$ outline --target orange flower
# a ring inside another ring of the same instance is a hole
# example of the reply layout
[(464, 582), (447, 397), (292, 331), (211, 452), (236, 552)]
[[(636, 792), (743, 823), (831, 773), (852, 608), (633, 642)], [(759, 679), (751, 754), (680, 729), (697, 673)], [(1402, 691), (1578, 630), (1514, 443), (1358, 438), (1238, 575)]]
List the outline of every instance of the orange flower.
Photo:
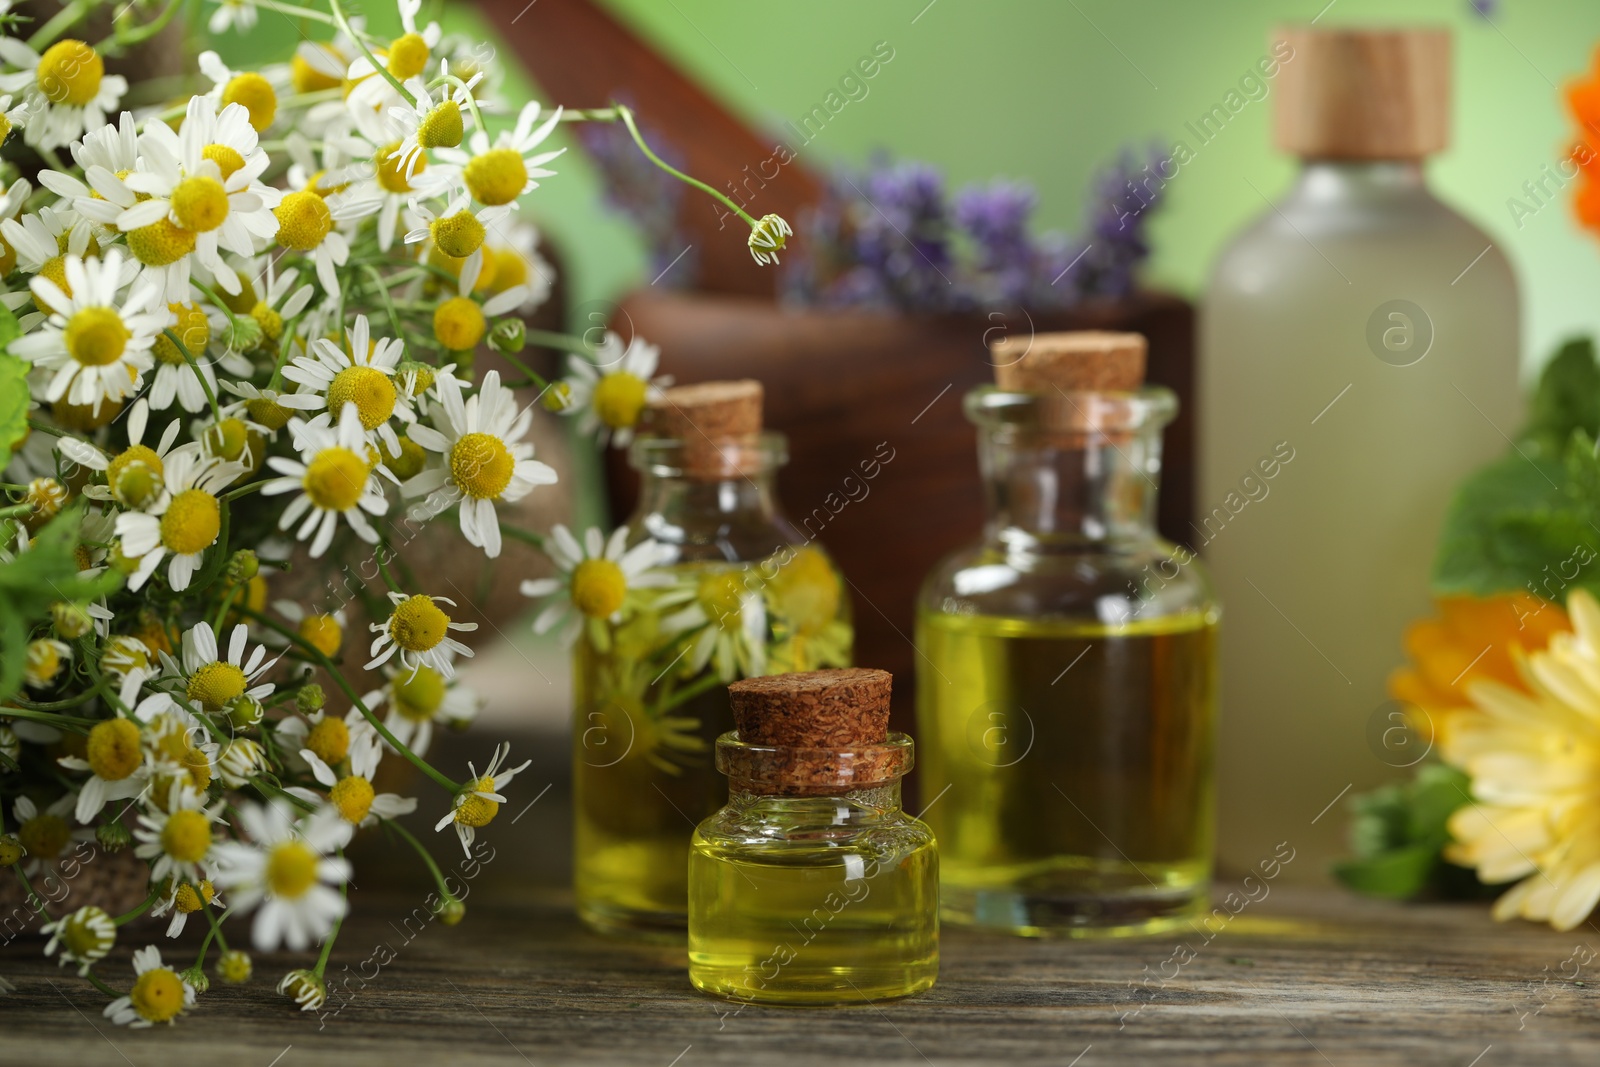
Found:
[(1597, 48), (1591, 69), (1583, 78), (1568, 83), (1564, 90), (1566, 103), (1579, 128), (1576, 141), (1568, 155), (1584, 174), (1574, 194), (1575, 213), (1582, 226), (1600, 231), (1600, 157), (1595, 146), (1600, 144), (1600, 49)]
[(1404, 642), (1411, 664), (1393, 671), (1387, 687), (1391, 697), (1415, 708), (1413, 728), (1430, 741), (1445, 729), (1456, 711), (1471, 707), (1466, 691), (1471, 682), (1490, 679), (1520, 691), (1527, 691), (1517, 668), (1517, 659), (1523, 654), (1544, 649), (1553, 635), (1572, 629), (1564, 608), (1526, 593), (1491, 597), (1441, 597), (1436, 599), (1437, 616), (1416, 621), (1406, 629)]

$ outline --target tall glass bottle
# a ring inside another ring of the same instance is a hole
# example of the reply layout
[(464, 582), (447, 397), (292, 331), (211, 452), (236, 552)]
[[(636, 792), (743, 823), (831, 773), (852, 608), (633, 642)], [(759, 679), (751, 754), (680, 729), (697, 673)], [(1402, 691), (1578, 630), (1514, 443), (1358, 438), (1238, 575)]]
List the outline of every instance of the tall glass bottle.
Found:
[[(1215, 649), (1219, 612), (1202, 563), (1159, 537), (1154, 522), (1162, 427), (1176, 414), (1176, 398), (1166, 388), (1141, 388), (1145, 339), (1137, 335), (1067, 334), (1033, 338), (1026, 360), (1047, 364), (1037, 383), (999, 374), (1011, 391), (982, 387), (966, 397), (967, 416), (976, 424), (989, 513), (980, 542), (944, 560), (927, 579), (919, 598), (917, 699), (924, 815), (941, 845), (941, 910), (948, 921), (1031, 935), (1143, 933), (1176, 924), (1204, 908), (1211, 867)], [(1125, 373), (1103, 374), (1096, 361), (1130, 355)], [(1085, 385), (1129, 391), (1084, 392)]]
[(688, 847), (695, 825), (723, 805), (727, 786), (713, 764), (713, 742), (733, 725), (725, 685), (739, 678), (849, 664), (852, 642), (849, 607), (841, 578), (823, 549), (795, 528), (780, 511), (774, 484), (777, 470), (787, 459), (782, 435), (761, 431), (761, 388), (753, 382), (701, 384), (669, 390), (649, 421), (653, 432), (634, 441), (629, 458), (642, 477), (639, 504), (627, 524), (629, 545), (651, 538), (663, 546), (671, 585), (649, 590), (639, 610), (604, 633), (604, 648), (586, 630), (575, 648), (574, 719), (575, 894), (580, 917), (599, 931), (681, 935), (686, 923)]
[(1215, 266), (1201, 314), (1199, 511), (1193, 542), (1211, 564), (1230, 615), (1222, 645), (1221, 860), (1247, 868), (1291, 833), (1307, 873), (1343, 850), (1344, 818), (1318, 816), (1339, 794), (1376, 785), (1420, 753), (1421, 743), (1396, 756), (1382, 732), (1393, 725), (1383, 683), (1401, 656), (1403, 625), (1428, 611), (1428, 577), (1449, 496), (1467, 473), (1500, 452), (1518, 425), (1519, 300), (1512, 270), (1489, 236), (1429, 192), (1422, 161), (1448, 144), (1450, 40), (1444, 30), (1305, 30), (1282, 32), (1293, 57), (1284, 61), (1276, 88), (1278, 145), (1304, 159), (1294, 186), (1225, 248)]

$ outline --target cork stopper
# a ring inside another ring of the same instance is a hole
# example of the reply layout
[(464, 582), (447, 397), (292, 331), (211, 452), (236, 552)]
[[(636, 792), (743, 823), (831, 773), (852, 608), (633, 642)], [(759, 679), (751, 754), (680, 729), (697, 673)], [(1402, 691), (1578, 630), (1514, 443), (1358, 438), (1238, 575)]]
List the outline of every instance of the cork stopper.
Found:
[(1416, 160), (1448, 147), (1450, 133), (1451, 43), (1449, 31), (1439, 27), (1387, 28), (1297, 26), (1279, 28), (1276, 48), (1286, 53), (1276, 87), (1275, 143), (1282, 150), (1310, 159), (1351, 160)]
[(1147, 339), (1139, 333), (1099, 331), (1075, 331), (1039, 334), (1028, 337), (1008, 337), (990, 345), (997, 386), (1004, 391), (1053, 394), (1059, 392), (1130, 392), (1139, 389), (1144, 379), (1147, 350)]
[(643, 421), (643, 431), (651, 435), (679, 440), (683, 447), (683, 471), (688, 477), (712, 480), (738, 475), (744, 464), (749, 442), (763, 430), (763, 386), (758, 380), (747, 379), (698, 383), (667, 388), (659, 399), (652, 401)]
[(718, 742), (718, 765), (731, 777), (754, 791), (771, 794), (821, 795), (882, 784), (897, 779), (910, 768), (910, 741), (902, 735), (888, 733), (892, 676), (883, 670), (850, 668), (750, 678), (732, 683), (729, 690), (736, 730)]

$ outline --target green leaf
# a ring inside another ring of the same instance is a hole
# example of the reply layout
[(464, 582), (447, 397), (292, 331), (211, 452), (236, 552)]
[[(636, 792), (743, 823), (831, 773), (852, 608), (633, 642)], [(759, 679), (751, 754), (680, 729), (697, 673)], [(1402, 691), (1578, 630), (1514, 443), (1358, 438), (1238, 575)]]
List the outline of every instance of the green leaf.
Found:
[[(11, 355), (0, 352), (0, 470), (9, 462), (12, 450), (24, 437), (28, 429), (27, 416), (30, 395), (26, 379), (30, 365)], [(6, 310), (4, 316), (0, 316), (0, 335), (3, 335), (7, 321), (15, 328), (15, 318)]]
[(1540, 452), (1552, 456), (1560, 455), (1575, 431), (1580, 430), (1592, 438), (1600, 431), (1600, 371), (1593, 342), (1590, 338), (1579, 338), (1567, 341), (1545, 366), (1530, 404), (1529, 417), (1521, 436), (1537, 445)]
[(1435, 593), (1485, 596), (1525, 588), (1527, 582), (1538, 577), (1546, 566), (1569, 557), (1577, 544), (1600, 546), (1600, 533), (1589, 525), (1587, 511), (1567, 492), (1570, 470), (1564, 461), (1512, 452), (1471, 475), (1456, 491), (1441, 534), (1432, 581)]
[(1429, 886), (1439, 862), (1440, 842), (1423, 842), (1370, 857), (1336, 863), (1333, 868), (1334, 876), (1348, 888), (1369, 895), (1393, 899), (1408, 899), (1418, 895)]

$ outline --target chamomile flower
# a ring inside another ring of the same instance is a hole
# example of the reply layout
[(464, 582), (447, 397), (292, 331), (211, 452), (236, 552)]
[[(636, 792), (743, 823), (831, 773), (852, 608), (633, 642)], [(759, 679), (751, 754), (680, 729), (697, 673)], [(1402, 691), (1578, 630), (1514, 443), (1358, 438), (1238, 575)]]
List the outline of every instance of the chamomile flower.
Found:
[[(140, 137), (141, 169), (124, 180), (128, 187), (149, 197), (122, 212), (116, 224), (127, 232), (165, 222), (193, 236), (195, 257), (228, 294), (240, 291), (237, 275), (223, 263), (220, 252), (224, 249), (247, 258), (278, 232), (279, 222), (273, 212), (281, 193), (256, 181), (270, 161), (260, 147), (246, 107), (232, 103), (218, 113), (209, 99), (195, 95), (189, 103), (180, 134), (164, 123), (148, 123)], [(183, 293), (173, 295), (169, 281), (167, 300), (182, 301)]]
[(276, 243), (283, 248), (310, 255), (318, 278), (329, 295), (335, 298), (340, 297), (341, 289), (336, 269), (348, 263), (350, 247), (346, 236), (335, 224), (363, 217), (366, 213), (361, 205), (328, 198), (313, 190), (300, 190), (287, 193), (273, 210), (277, 224)]
[(585, 627), (593, 644), (602, 651), (610, 647), (610, 624), (621, 622), (625, 613), (638, 605), (640, 590), (672, 585), (674, 579), (667, 571), (656, 569), (671, 552), (670, 548), (649, 538), (627, 548), (628, 528), (620, 527), (606, 540), (597, 527), (587, 530), (582, 545), (564, 525), (556, 524), (546, 543), (546, 551), (558, 570), (557, 576), (523, 581), (519, 589), (524, 596), (550, 599), (533, 623), (534, 632), (543, 634), (560, 625), (562, 642), (569, 647)]
[[(394, 129), (402, 135), (397, 152), (402, 171), (408, 178), (414, 175), (418, 162), (424, 160), (427, 150), (459, 147), (465, 132), (464, 114), (473, 104), (473, 88), (484, 79), (484, 72), (478, 71), (460, 85), (447, 82), (439, 86), (440, 98), (435, 100), (422, 77), (415, 77), (405, 83), (414, 103), (389, 107), (388, 114)], [(439, 74), (442, 79), (450, 77), (449, 59), (440, 60)]]
[(90, 772), (90, 777), (81, 785), (74, 808), (76, 819), (86, 825), (110, 802), (136, 797), (145, 791), (149, 776), (145, 761), (142, 730), (136, 720), (117, 716), (98, 723), (90, 729), (84, 757), (70, 756), (60, 758), (57, 762), (69, 770)]
[(480, 698), (457, 677), (450, 677), (431, 666), (419, 663), (414, 670), (390, 664), (382, 667), (386, 681), (383, 688), (367, 693), (362, 701), (375, 712), (387, 706), (384, 724), (395, 739), (420, 757), (430, 748), (435, 726), (461, 726), (471, 721), (479, 711)]
[(452, 599), (418, 594), (408, 595), (391, 591), (388, 596), (395, 609), (384, 623), (370, 623), (369, 630), (380, 635), (372, 642), (370, 653), (373, 658), (363, 668), (370, 670), (387, 662), (397, 654), (404, 669), (414, 672), (420, 664), (430, 666), (446, 678), (454, 675), (453, 655), (473, 656), (472, 650), (449, 636), (449, 630), (468, 632), (478, 629), (477, 623), (457, 623), (437, 605), (456, 606)]
[(28, 687), (42, 689), (52, 685), (72, 656), (72, 648), (61, 641), (53, 638), (40, 638), (29, 642), (25, 652), (23, 681)]
[(500, 769), (509, 754), (509, 744), (501, 743), (496, 749), (483, 774), (479, 775), (473, 764), (469, 762), (469, 778), (466, 787), (452, 798), (452, 808), (436, 825), (436, 831), (442, 831), (453, 824), (464, 851), (469, 857), (477, 829), (488, 825), (495, 817), (505, 798), (498, 790), (504, 788), (516, 775), (530, 765), (531, 759), (514, 768)]
[(196, 451), (177, 449), (166, 458), (164, 476), (166, 493), (146, 512), (124, 512), (117, 517), (116, 530), (124, 557), (140, 562), (128, 582), (131, 590), (139, 590), (167, 557), (172, 557), (166, 574), (172, 591), (184, 591), (203, 561), (206, 550), (216, 542), (220, 532), (221, 509), (218, 494), (237, 477), (243, 468)]
[(777, 214), (768, 214), (756, 222), (747, 241), (748, 247), (756, 263), (762, 265), (778, 263), (778, 252), (784, 248), (788, 237), (793, 235), (793, 230), (789, 223)]
[(497, 370), (486, 373), (478, 393), (463, 402), (459, 379), (442, 376), (438, 382), (444, 416), (442, 430), (417, 424), (409, 429), (409, 436), (425, 449), (441, 454), (445, 465), (412, 478), (408, 487), (418, 493), (435, 491), (452, 496), (459, 494), (460, 527), (467, 543), (483, 548), (489, 559), (499, 556), (502, 541), (495, 503), (517, 501), (539, 485), (552, 484), (558, 479), (554, 469), (533, 458), (533, 445), (523, 440), (532, 422), (532, 408), (520, 408), (512, 391), (501, 385)]
[(132, 1028), (143, 1028), (164, 1022), (169, 1024), (195, 1004), (196, 994), (192, 985), (171, 968), (164, 965), (158, 947), (148, 946), (135, 952), (133, 959), (136, 978), (130, 993), (115, 1000), (104, 1009), (103, 1016), (118, 1025), (128, 1025)]
[(10, 245), (10, 238), (4, 235), (5, 224), (9, 223), (20, 226), (16, 221), (17, 215), (24, 207), (32, 192), (32, 185), (25, 179), (20, 178), (4, 188), (4, 193), (0, 197), (0, 277), (11, 273), (17, 264), (18, 258), (17, 251)]
[(268, 387), (260, 387), (245, 381), (220, 383), (223, 390), (240, 399), (223, 411), (225, 415), (238, 415), (241, 409), (255, 423), (264, 427), (268, 432), (275, 433), (286, 426), (296, 411), (310, 411), (326, 406), (326, 399), (315, 393), (287, 393)]
[(267, 481), (261, 491), (268, 496), (298, 492), (285, 509), (277, 525), (285, 531), (305, 517), (296, 535), (297, 540), (311, 540), (310, 553), (313, 558), (321, 556), (332, 542), (341, 515), (358, 538), (376, 544), (379, 535), (365, 515), (380, 516), (389, 506), (377, 477), (379, 471), (394, 481), (393, 474), (380, 464), (369, 466), (366, 439), (357, 403), (346, 402), (336, 427), (309, 425), (296, 418), (288, 424), (301, 458), (270, 457), (267, 465), (284, 476)]
[(521, 304), (526, 296), (522, 287), (515, 287), (491, 297), (480, 305), (472, 294), (476, 286), (483, 261), (480, 248), (462, 263), (458, 276), (458, 294), (442, 301), (435, 310), (433, 318), (433, 332), (435, 340), (448, 351), (470, 352), (476, 349), (487, 332), (489, 318), (507, 313)]
[(26, 102), (13, 104), (14, 97), (10, 93), (0, 96), (0, 144), (7, 138), (14, 129), (24, 129), (30, 114), (30, 108)]
[(105, 485), (87, 485), (82, 492), (90, 499), (114, 501), (125, 508), (140, 509), (156, 503), (163, 492), (165, 465), (181, 428), (179, 419), (170, 420), (154, 447), (143, 444), (149, 413), (149, 403), (142, 396), (130, 409), (127, 425), (129, 445), (113, 457), (78, 438), (65, 436), (57, 439), (57, 446), (64, 457), (85, 468), (105, 474)]
[(391, 455), (399, 455), (398, 435), (390, 424), (392, 416), (410, 424), (416, 420), (409, 401), (398, 393), (393, 378), (404, 351), (404, 343), (397, 338), (372, 339), (368, 318), (359, 314), (346, 336), (346, 345), (321, 336), (313, 342), (311, 354), (295, 358), (284, 371), (284, 378), (299, 384), (301, 392), (319, 399), (315, 407), (306, 401), (306, 411), (321, 408), (342, 413), (347, 404), (356, 406), (362, 429), (379, 437)]
[[(420, 30), (415, 19), (421, 8), (422, 0), (398, 0), (397, 6), (401, 19), (403, 33), (381, 51), (387, 71), (402, 83), (421, 75), (428, 66), (432, 49), (439, 43), (443, 32), (437, 22), (431, 22)], [(354, 85), (347, 102), (352, 111), (358, 108), (376, 109), (400, 99), (386, 78), (373, 76), (377, 73), (373, 63), (361, 54), (350, 64), (346, 77)]]
[(660, 623), (663, 634), (682, 635), (692, 643), (682, 667), (685, 676), (697, 673), (711, 663), (723, 682), (766, 673), (765, 636), (768, 622), (764, 597), (745, 569), (734, 567), (716, 567), (689, 571), (679, 576), (677, 587), (661, 595), (654, 607), (666, 614)]
[[(300, 283), (300, 270), (292, 267), (278, 272), (275, 257), (263, 256), (253, 261), (243, 273), (252, 279), (248, 292), (259, 294), (246, 313), (261, 330), (260, 348), (274, 355), (282, 340), (286, 322), (299, 316), (310, 303), (315, 293), (315, 287), (308, 282)], [(282, 428), (280, 424), (271, 429)]]
[(296, 969), (289, 972), (281, 979), (276, 988), (277, 992), (293, 999), (302, 1011), (319, 1011), (326, 1002), (327, 992), (325, 981), (313, 971), (305, 969)]
[(210, 714), (215, 714), (242, 697), (261, 702), (275, 691), (275, 683), (258, 681), (278, 662), (278, 657), (267, 658), (267, 649), (261, 644), (249, 648), (249, 629), (245, 623), (236, 623), (230, 633), (226, 658), (221, 655), (216, 636), (208, 624), (200, 622), (183, 633), (180, 662), (163, 652), (162, 659), (169, 677), (182, 680), (186, 701)]
[(421, 183), (430, 194), (436, 194), (460, 184), (480, 203), (490, 207), (510, 204), (538, 185), (538, 179), (555, 175), (542, 166), (564, 153), (565, 149), (537, 153), (533, 150), (540, 146), (560, 122), (562, 109), (558, 107), (543, 123), (536, 126), (541, 113), (540, 103), (531, 100), (523, 108), (513, 129), (500, 132), (492, 143), (486, 130), (478, 129), (472, 135), (465, 149), (440, 147), (434, 154), (448, 166), (439, 167)]
[(174, 882), (167, 896), (153, 906), (150, 913), (152, 917), (161, 917), (169, 912), (173, 914), (166, 931), (168, 938), (179, 937), (186, 926), (189, 916), (212, 904), (225, 907), (225, 902), (217, 895), (213, 883), (208, 879), (202, 879), (194, 883)]
[(491, 228), (483, 249), (484, 261), (477, 285), (495, 295), (520, 287), (523, 293), (522, 303), (509, 311), (523, 315), (531, 314), (548, 300), (555, 280), (555, 269), (539, 252), (540, 233), (536, 225), (523, 219), (513, 217), (502, 220)]
[(128, 88), (128, 81), (120, 75), (105, 75), (103, 59), (93, 47), (80, 40), (63, 38), (50, 45), (42, 55), (15, 36), (0, 37), (0, 58), (17, 70), (0, 76), (0, 91), (24, 94), (30, 113), (24, 133), (26, 143), (40, 149), (52, 149), (66, 145), (86, 131), (103, 126), (108, 112), (114, 111)]
[(135, 855), (152, 863), (151, 878), (157, 881), (170, 878), (196, 882), (202, 878), (202, 867), (209, 864), (209, 858), (214, 842), (213, 826), (226, 801), (221, 801), (208, 809), (205, 803), (207, 797), (179, 779), (170, 783), (165, 807), (143, 812), (139, 815), (134, 834), (136, 840)]
[(260, 951), (270, 951), (285, 943), (291, 951), (301, 951), (325, 937), (347, 910), (347, 903), (336, 887), (348, 881), (352, 869), (344, 858), (330, 854), (348, 844), (353, 828), (333, 807), (320, 807), (296, 822), (288, 805), (276, 800), (264, 807), (245, 803), (239, 808), (238, 822), (248, 841), (222, 841), (213, 846), (218, 866), (213, 880), (219, 889), (232, 890), (232, 907), (241, 911), (256, 909), (252, 930), (254, 946)]
[(123, 111), (115, 124), (109, 124), (91, 130), (70, 146), (71, 155), (84, 173), (82, 180), (65, 172), (46, 169), (39, 173), (40, 184), (70, 202), (74, 211), (84, 218), (114, 230), (117, 217), (137, 200), (136, 194), (123, 184), (122, 176), (133, 172), (139, 165), (137, 125), (131, 112)]
[[(67, 282), (64, 264), (67, 255), (85, 257), (99, 252), (90, 221), (66, 206), (46, 206), (0, 222), (0, 231), (14, 257), (14, 266), (29, 274), (40, 274), (61, 286)], [(45, 304), (36, 295), (34, 301), (45, 314), (56, 309)], [(26, 182), (19, 182), (13, 188), (28, 189)]]
[[(176, 400), (185, 411), (196, 413), (207, 407), (218, 392), (218, 378), (212, 362), (218, 363), (232, 376), (248, 376), (252, 369), (250, 363), (233, 354), (225, 353), (215, 361), (208, 355), (212, 334), (210, 319), (205, 309), (197, 303), (188, 301), (168, 303), (169, 320), (162, 333), (155, 338), (151, 351), (156, 363), (149, 396), (150, 406), (157, 410), (167, 409)], [(177, 338), (176, 342), (165, 334), (168, 329)]]
[(277, 113), (279, 87), (261, 73), (253, 71), (235, 71), (229, 68), (215, 51), (207, 50), (198, 55), (198, 63), (201, 73), (213, 82), (213, 89), (206, 95), (219, 111), (236, 102), (247, 109), (251, 126), (260, 134), (271, 126)]
[(342, 717), (334, 715), (324, 707), (305, 717), (294, 716), (281, 720), (277, 729), (277, 735), (281, 743), (292, 752), (310, 751), (325, 763), (332, 765), (342, 764), (347, 758), (354, 744), (374, 732), (358, 707), (351, 707)]
[(342, 646), (348, 621), (346, 614), (341, 607), (331, 612), (306, 611), (298, 602), (290, 600), (277, 600), (272, 605), (273, 610), (284, 618), (300, 637), (330, 659), (337, 656)]
[(376, 235), (380, 250), (388, 252), (400, 227), (400, 214), (410, 200), (420, 194), (433, 195), (435, 184), (424, 157), (413, 157), (413, 172), (407, 175), (399, 153), (400, 140), (390, 137), (388, 120), (375, 116), (361, 120), (359, 135), (333, 141), (347, 157), (372, 161), (364, 175), (355, 178), (340, 192), (329, 197), (330, 208), (338, 212), (342, 221), (354, 221), (373, 214), (378, 216)]
[(659, 348), (636, 336), (625, 345), (615, 332), (608, 330), (592, 358), (575, 353), (568, 356), (569, 373), (565, 381), (569, 390), (568, 403), (561, 413), (579, 418), (579, 432), (596, 434), (600, 443), (624, 447), (632, 440), (634, 429), (649, 402), (660, 399), (671, 378), (654, 376), (659, 363)]
[(94, 412), (107, 400), (118, 401), (140, 391), (144, 373), (153, 367), (152, 345), (167, 322), (168, 311), (158, 303), (159, 290), (147, 282), (137, 282), (125, 296), (121, 291), (131, 276), (123, 268), (130, 265), (120, 249), (112, 248), (103, 259), (84, 259), (68, 254), (63, 263), (67, 291), (47, 276), (37, 276), (29, 284), (37, 299), (50, 308), (52, 313), (36, 331), (12, 341), (9, 351), (53, 373), (45, 390), (45, 400), (88, 406)]
[[(382, 754), (383, 744), (371, 731), (351, 741), (348, 757), (348, 773), (342, 776), (308, 748), (300, 752), (318, 782), (329, 788), (327, 800), (346, 821), (356, 826), (374, 826), (379, 819), (392, 819), (415, 810), (418, 801), (391, 793), (376, 793), (373, 783)], [(324, 798), (310, 790), (290, 789), (291, 793), (316, 802)]]
[(95, 906), (84, 906), (65, 916), (42, 927), (40, 933), (49, 937), (43, 953), (48, 957), (56, 954), (56, 949), (60, 949), (59, 964), (78, 963), (80, 976), (86, 974), (92, 965), (107, 956), (116, 941), (116, 924), (105, 910)]
[(73, 842), (93, 840), (93, 830), (72, 828), (65, 817), (74, 810), (74, 796), (69, 792), (42, 809), (27, 795), (18, 796), (13, 805), (12, 812), (18, 840), (29, 858), (23, 872), (32, 877), (52, 868)]
[[(474, 209), (469, 195), (462, 190), (437, 214), (425, 204), (416, 199), (410, 201), (411, 214), (419, 225), (406, 233), (404, 239), (408, 245), (430, 240), (434, 248), (453, 259), (465, 261), (464, 267), (472, 269), (473, 280), (470, 284), (463, 281), (463, 295), (471, 292), (482, 269), (484, 242), (490, 228), (501, 222), (513, 209), (508, 205)], [(464, 280), (468, 270), (463, 269), (459, 274)]]

